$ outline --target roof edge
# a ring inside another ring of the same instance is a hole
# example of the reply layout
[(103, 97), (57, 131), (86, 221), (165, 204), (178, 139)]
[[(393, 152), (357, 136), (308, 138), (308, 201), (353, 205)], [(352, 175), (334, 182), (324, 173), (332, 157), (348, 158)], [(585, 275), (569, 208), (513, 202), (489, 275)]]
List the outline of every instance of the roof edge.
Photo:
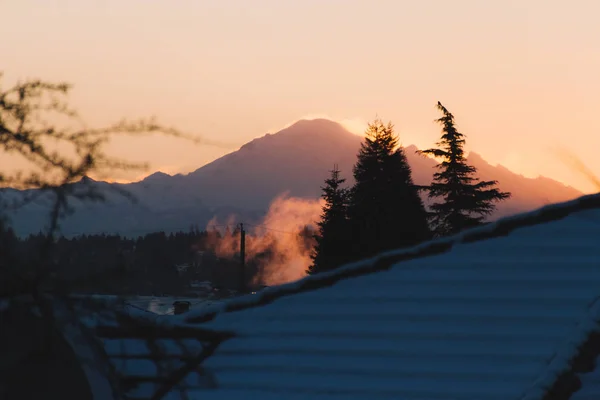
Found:
[(581, 367), (577, 365), (577, 358), (581, 357), (587, 346), (596, 345), (589, 341), (595, 341), (594, 333), (599, 331), (600, 325), (597, 320), (600, 316), (600, 296), (594, 299), (589, 306), (588, 311), (576, 326), (574, 330), (573, 335), (569, 337), (555, 353), (548, 365), (541, 375), (526, 392), (521, 398), (521, 400), (538, 400), (559, 398), (559, 392), (566, 398), (570, 398), (570, 394), (578, 390), (577, 384), (579, 380), (575, 375)]
[(440, 238), (425, 242), (412, 247), (388, 251), (371, 258), (351, 263), (331, 271), (309, 276), (297, 281), (278, 286), (269, 287), (253, 295), (247, 295), (221, 304), (206, 308), (195, 313), (192, 311), (160, 321), (169, 325), (181, 323), (200, 323), (210, 321), (219, 313), (241, 310), (267, 304), (281, 297), (302, 292), (330, 286), (341, 280), (348, 278), (389, 269), (398, 262), (446, 253), (458, 244), (469, 243), (505, 236), (517, 229), (552, 221), (560, 220), (573, 213), (589, 209), (600, 208), (600, 193), (582, 196), (569, 201), (544, 206), (535, 210), (503, 218), (486, 225), (469, 229), (449, 237)]

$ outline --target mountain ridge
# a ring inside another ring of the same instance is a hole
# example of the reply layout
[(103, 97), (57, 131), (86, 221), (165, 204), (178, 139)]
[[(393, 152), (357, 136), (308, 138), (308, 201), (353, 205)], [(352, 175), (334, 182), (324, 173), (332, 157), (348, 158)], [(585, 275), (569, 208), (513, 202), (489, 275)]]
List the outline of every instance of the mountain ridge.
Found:
[[(306, 199), (318, 199), (323, 182), (334, 164), (338, 164), (348, 184), (352, 184), (352, 169), (363, 138), (348, 131), (339, 123), (324, 119), (300, 121), (276, 133), (268, 133), (245, 144), (238, 149), (187, 174), (171, 175), (158, 171), (137, 182), (118, 184), (96, 181), (91, 184), (127, 190), (140, 200), (137, 205), (108, 190), (109, 204), (77, 204), (75, 215), (64, 221), (65, 231), (94, 232), (103, 230), (109, 233), (142, 232), (183, 230), (195, 223), (202, 228), (214, 217), (225, 221), (232, 214), (246, 220), (257, 221), (267, 210), (272, 200), (283, 193)], [(533, 209), (550, 203), (568, 200), (582, 195), (580, 191), (546, 177), (526, 178), (500, 165), (494, 166), (488, 163), (477, 152), (471, 152), (466, 159), (478, 169), (478, 175), (484, 180), (498, 180), (500, 189), (512, 192), (513, 198), (500, 204), (494, 218)], [(420, 185), (429, 184), (437, 164), (436, 160), (416, 154), (417, 146), (411, 145), (404, 148), (413, 172), (413, 180)], [(13, 224), (19, 234), (36, 233), (42, 228), (38, 220), (42, 218), (43, 204), (38, 202), (22, 209), (13, 216)]]

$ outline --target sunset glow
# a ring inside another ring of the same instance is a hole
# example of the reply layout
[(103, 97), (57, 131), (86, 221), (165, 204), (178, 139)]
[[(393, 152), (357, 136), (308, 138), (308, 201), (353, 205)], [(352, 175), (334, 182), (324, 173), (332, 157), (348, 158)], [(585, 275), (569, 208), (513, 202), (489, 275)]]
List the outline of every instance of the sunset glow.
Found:
[[(5, 86), (28, 77), (73, 83), (72, 103), (90, 124), (107, 124), (125, 117), (156, 116), (160, 121), (224, 146), (208, 144), (196, 146), (166, 138), (122, 138), (110, 145), (113, 154), (137, 161), (151, 161), (151, 171), (160, 170), (171, 174), (192, 171), (268, 132), (272, 133), (301, 118), (318, 116), (335, 119), (356, 134), (375, 116), (394, 123), (404, 145), (432, 146), (439, 137), (435, 102), (442, 101), (456, 116), (459, 129), (467, 135), (467, 150), (474, 150), (494, 165), (499, 163), (527, 176), (545, 175), (589, 192), (598, 191), (595, 185), (550, 149), (565, 146), (593, 173), (600, 176), (600, 163), (594, 153), (600, 146), (600, 73), (600, 25), (596, 22), (600, 11), (599, 1), (515, 0), (492, 2), (473, 0), (411, 2), (395, 0), (314, 0), (292, 1), (264, 0), (179, 0), (175, 2), (131, 0), (6, 0), (0, 3), (0, 54)], [(109, 178), (120, 182), (142, 178), (138, 171)], [(1, 159), (0, 168), (16, 167), (14, 160)]]

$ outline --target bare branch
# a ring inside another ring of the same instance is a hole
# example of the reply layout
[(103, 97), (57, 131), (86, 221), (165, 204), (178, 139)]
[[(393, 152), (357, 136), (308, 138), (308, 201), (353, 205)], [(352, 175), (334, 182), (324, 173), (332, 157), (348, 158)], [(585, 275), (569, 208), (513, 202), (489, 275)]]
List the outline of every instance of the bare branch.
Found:
[[(51, 330), (64, 323), (56, 319), (53, 298), (67, 303), (72, 296), (69, 283), (57, 277), (58, 266), (54, 265), (52, 257), (61, 220), (74, 211), (70, 203), (73, 199), (102, 202), (106, 200), (106, 194), (97, 186), (84, 179), (91, 174), (117, 170), (145, 169), (147, 164), (130, 162), (108, 155), (104, 147), (113, 136), (159, 134), (191, 141), (196, 144), (203, 143), (214, 144), (183, 133), (172, 127), (161, 126), (155, 119), (125, 120), (102, 128), (89, 128), (69, 105), (67, 99), (71, 86), (66, 83), (51, 83), (40, 80), (30, 80), (18, 83), (3, 90), (0, 71), (0, 152), (20, 158), (28, 165), (24, 170), (8, 173), (0, 173), (0, 185), (5, 188), (0, 190), (0, 234), (5, 231), (4, 219), (10, 217), (9, 213), (43, 196), (47, 196), (52, 201), (48, 217), (48, 227), (38, 253), (30, 259), (23, 260), (11, 253), (11, 249), (0, 244), (0, 269), (0, 297), (9, 298), (8, 302), (0, 299), (3, 306), (27, 297), (27, 307), (34, 307), (49, 327), (48, 339), (51, 335)], [(121, 188), (114, 187), (116, 192), (134, 201), (133, 196)], [(80, 328), (77, 313), (74, 308), (71, 317)], [(8, 187), (21, 191), (10, 193)]]

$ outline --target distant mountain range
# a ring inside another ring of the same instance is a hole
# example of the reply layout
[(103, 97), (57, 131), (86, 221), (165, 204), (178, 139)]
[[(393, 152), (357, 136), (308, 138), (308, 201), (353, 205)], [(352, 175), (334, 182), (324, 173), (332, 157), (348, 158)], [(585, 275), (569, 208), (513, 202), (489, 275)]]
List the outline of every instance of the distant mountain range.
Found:
[[(265, 135), (246, 144), (238, 150), (224, 156), (186, 175), (179, 174), (171, 176), (161, 172), (154, 173), (141, 181), (129, 184), (93, 183), (106, 190), (109, 201), (105, 203), (74, 203), (76, 212), (63, 223), (63, 233), (68, 236), (84, 233), (118, 233), (128, 235), (138, 235), (159, 230), (170, 231), (187, 230), (191, 224), (197, 224), (202, 230), (215, 215), (221, 221), (234, 214), (245, 221), (258, 221), (275, 197), (285, 192), (294, 197), (315, 198), (320, 197), (320, 188), (335, 162), (351, 185), (352, 170), (362, 138), (347, 131), (340, 124), (324, 119), (300, 121), (278, 133)], [(494, 218), (528, 210), (548, 204), (578, 197), (583, 193), (551, 179), (541, 177), (533, 179), (516, 174), (502, 166), (492, 166), (476, 153), (470, 152), (467, 161), (478, 169), (478, 176), (485, 180), (498, 180), (501, 190), (512, 192), (513, 197), (499, 206)], [(47, 220), (48, 198), (40, 198), (11, 215), (12, 226), (19, 235), (40, 232)], [(413, 172), (413, 178), (416, 184), (429, 184), (437, 161), (416, 154), (416, 146), (407, 146), (405, 151)], [(114, 191), (110, 187), (127, 190), (140, 201), (135, 205)], [(24, 193), (6, 188), (3, 195), (20, 197)]]

